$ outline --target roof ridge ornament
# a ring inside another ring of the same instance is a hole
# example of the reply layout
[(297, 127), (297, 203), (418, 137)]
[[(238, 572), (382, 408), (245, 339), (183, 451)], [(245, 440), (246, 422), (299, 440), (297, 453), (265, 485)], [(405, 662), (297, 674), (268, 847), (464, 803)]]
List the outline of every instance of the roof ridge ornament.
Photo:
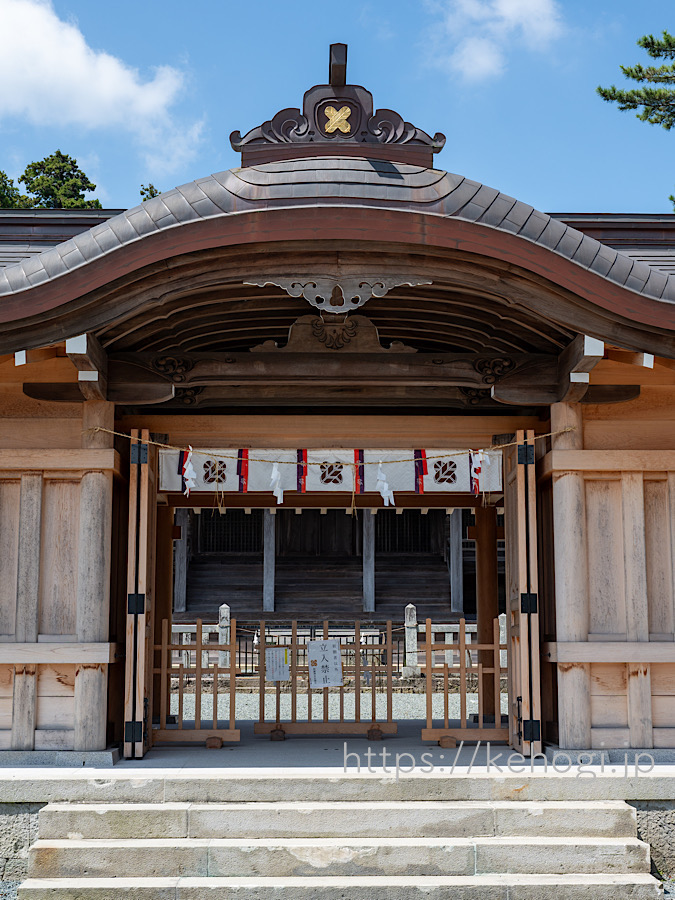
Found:
[(332, 44), (330, 48), (329, 69), (329, 84), (313, 86), (305, 93), (302, 112), (297, 108), (284, 109), (242, 137), (239, 131), (231, 132), (230, 141), (233, 148), (242, 153), (242, 165), (249, 166), (285, 159), (331, 155), (368, 157), (431, 167), (434, 154), (442, 149), (447, 138), (439, 132), (433, 137), (405, 120), (395, 111), (388, 109), (373, 110), (373, 96), (363, 86), (346, 84), (347, 44)]

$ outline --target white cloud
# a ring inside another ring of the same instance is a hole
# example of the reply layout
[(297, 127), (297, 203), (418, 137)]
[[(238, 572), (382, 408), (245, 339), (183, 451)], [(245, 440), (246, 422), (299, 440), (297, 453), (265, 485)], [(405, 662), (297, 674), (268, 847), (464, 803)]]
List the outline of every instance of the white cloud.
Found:
[(50, 0), (0, 0), (0, 29), (4, 36), (0, 59), (0, 118), (16, 118), (38, 125), (77, 126), (88, 129), (111, 129), (131, 134), (152, 169), (162, 172), (178, 168), (192, 156), (200, 139), (202, 123), (185, 124), (177, 121), (172, 109), (184, 86), (185, 74), (168, 65), (158, 67), (151, 78), (143, 80), (138, 70), (112, 55), (89, 46), (77, 25), (58, 18)]
[(545, 50), (562, 34), (564, 29), (559, 3), (555, 0), (426, 0), (426, 6), (438, 21), (429, 34), (432, 50), (432, 60), (438, 66), (453, 74), (458, 74), (468, 80), (478, 81), (501, 75), (506, 68), (509, 51), (514, 49)]

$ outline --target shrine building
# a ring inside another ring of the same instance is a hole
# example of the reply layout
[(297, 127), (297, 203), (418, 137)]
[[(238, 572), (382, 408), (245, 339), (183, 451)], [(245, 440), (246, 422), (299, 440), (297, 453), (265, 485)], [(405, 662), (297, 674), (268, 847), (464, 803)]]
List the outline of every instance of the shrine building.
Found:
[[(238, 624), (262, 622), (277, 636), (285, 629), (379, 625), (389, 644), (376, 666), (392, 669), (392, 635), (412, 603), (419, 621), (461, 628), (475, 622), (477, 681), (489, 676), (473, 720), (463, 707), (461, 728), (446, 721), (440, 730), (469, 740), (491, 722), (507, 743), (527, 754), (549, 743), (564, 749), (675, 748), (675, 215), (546, 214), (498, 190), (436, 167), (446, 137), (427, 133), (388, 108), (375, 109), (368, 89), (348, 83), (345, 45), (331, 47), (328, 83), (309, 88), (300, 108), (286, 108), (232, 141), (242, 166), (194, 180), (128, 210), (0, 210), (0, 751), (98, 751), (117, 743), (136, 758), (180, 728), (183, 714), (166, 706), (180, 651), (171, 656), (173, 626), (217, 625), (224, 604)], [(197, 715), (191, 740), (234, 735), (235, 716), (222, 728), (216, 710), (208, 728)], [(233, 683), (245, 665), (233, 639), (220, 664)], [(503, 718), (494, 706), (502, 675), (509, 683)], [(433, 659), (421, 628), (418, 669)], [(360, 678), (359, 630), (350, 664)], [(193, 669), (199, 686), (203, 663), (199, 643)]]

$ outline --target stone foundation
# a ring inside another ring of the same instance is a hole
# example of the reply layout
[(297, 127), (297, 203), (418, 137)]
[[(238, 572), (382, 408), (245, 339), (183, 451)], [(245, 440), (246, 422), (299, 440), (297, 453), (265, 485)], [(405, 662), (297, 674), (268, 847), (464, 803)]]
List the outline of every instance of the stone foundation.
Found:
[(0, 881), (7, 882), (19, 882), (27, 876), (28, 851), (31, 845), (38, 837), (38, 811), (46, 804), (32, 803), (0, 803)]
[(650, 845), (651, 851), (652, 866), (662, 877), (671, 880), (675, 879), (675, 800), (652, 800), (648, 801), (626, 801), (636, 809), (637, 817), (638, 836)]

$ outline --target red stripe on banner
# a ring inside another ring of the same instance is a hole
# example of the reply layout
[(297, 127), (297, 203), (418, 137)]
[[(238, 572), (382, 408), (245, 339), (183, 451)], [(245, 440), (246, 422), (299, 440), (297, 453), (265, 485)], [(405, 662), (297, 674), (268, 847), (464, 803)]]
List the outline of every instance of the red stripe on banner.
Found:
[(240, 492), (248, 492), (249, 461), (249, 449), (241, 449), (238, 454), (239, 458), (239, 488)]
[(307, 449), (302, 449), (297, 451), (297, 457), (298, 461), (297, 468), (297, 490), (301, 493), (306, 493), (307, 463)]
[(424, 493), (424, 485), (423, 481), (424, 473), (424, 464), (422, 454), (425, 452), (419, 448), (414, 451), (414, 465), (415, 487), (415, 492), (419, 494)]
[(355, 470), (354, 474), (355, 482), (355, 494), (364, 494), (364, 450), (354, 450), (354, 456)]
[(421, 456), (423, 476), (428, 476), (428, 469), (427, 458), (425, 449), (421, 449), (420, 452)]

